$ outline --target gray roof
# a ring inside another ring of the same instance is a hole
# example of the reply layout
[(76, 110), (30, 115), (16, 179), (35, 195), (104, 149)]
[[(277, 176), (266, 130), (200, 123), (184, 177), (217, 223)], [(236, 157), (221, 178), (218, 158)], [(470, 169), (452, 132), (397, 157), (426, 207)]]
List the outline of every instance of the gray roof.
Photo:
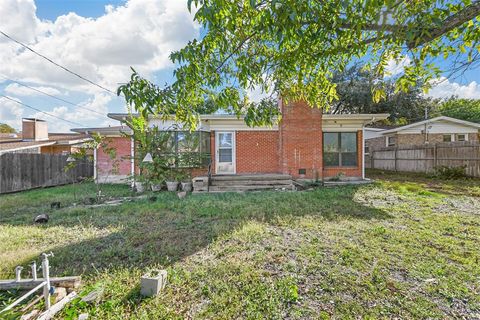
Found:
[(384, 134), (388, 134), (393, 133), (407, 129), (415, 126), (438, 121), (447, 121), (467, 126), (478, 128), (480, 128), (480, 124), (478, 123), (462, 120), (450, 117), (444, 116), (440, 116), (434, 118), (417, 122), (402, 126), (392, 129), (383, 131), (382, 133)]

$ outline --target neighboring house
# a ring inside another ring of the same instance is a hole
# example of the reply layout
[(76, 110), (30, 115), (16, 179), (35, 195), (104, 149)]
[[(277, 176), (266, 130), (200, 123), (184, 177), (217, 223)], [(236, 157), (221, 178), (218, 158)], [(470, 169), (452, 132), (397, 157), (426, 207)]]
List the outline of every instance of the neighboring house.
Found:
[[(206, 175), (209, 163), (214, 175), (277, 174), (289, 175), (295, 179), (328, 179), (341, 174), (349, 179), (364, 179), (363, 149), (364, 141), (363, 128), (367, 124), (388, 118), (388, 114), (323, 114), (320, 109), (310, 107), (304, 103), (295, 103), (285, 106), (280, 100), (279, 105), (282, 112), (282, 119), (278, 125), (271, 127), (248, 127), (242, 118), (230, 115), (213, 114), (201, 116), (197, 131), (191, 133), (180, 129), (172, 130), (175, 123), (154, 118), (150, 120), (150, 126), (156, 126), (161, 130), (172, 132), (173, 144), (171, 149), (178, 153), (182, 153), (182, 144), (188, 135), (195, 135), (199, 141), (198, 152), (208, 156), (203, 166), (192, 170), (192, 177)], [(115, 150), (115, 159), (110, 158), (103, 148), (96, 149), (94, 153), (96, 172), (99, 181), (119, 182), (138, 171), (134, 161), (135, 155), (135, 142), (130, 138), (131, 133), (129, 129), (123, 126), (118, 127), (73, 129), (73, 131), (91, 134), (97, 133), (106, 137), (106, 145)], [(109, 114), (110, 118), (123, 122), (128, 118), (129, 114), (118, 114)]]
[(365, 155), (368, 155), (370, 151), (370, 145), (369, 141), (372, 141), (372, 139), (382, 137), (382, 131), (386, 130), (385, 129), (379, 128), (373, 128), (367, 127), (365, 128), (364, 129), (364, 138), (365, 142), (364, 147), (364, 151)]
[(0, 133), (0, 143), (5, 142), (10, 142), (18, 140), (20, 135), (17, 133)]
[(399, 147), (415, 145), (455, 142), (475, 141), (479, 141), (480, 124), (472, 122), (457, 119), (445, 116), (442, 116), (390, 129), (365, 128), (366, 136), (365, 138), (366, 142), (365, 147), (368, 151), (366, 154), (378, 149), (389, 147)]
[(22, 132), (17, 134), (12, 134), (0, 136), (0, 154), (7, 153), (37, 153), (60, 154), (69, 154), (75, 152), (87, 142), (93, 140), (88, 135), (71, 133), (48, 133), (48, 126), (46, 121), (38, 119), (28, 118), (24, 118), (22, 121)]
[(93, 151), (94, 159), (94, 179), (103, 183), (122, 183), (127, 181), (128, 177), (132, 176), (135, 172), (135, 166), (134, 159), (135, 155), (133, 138), (131, 138), (132, 132), (127, 126), (110, 126), (112, 127), (82, 128), (72, 129), (72, 131), (89, 135), (99, 135), (104, 138), (101, 146)]

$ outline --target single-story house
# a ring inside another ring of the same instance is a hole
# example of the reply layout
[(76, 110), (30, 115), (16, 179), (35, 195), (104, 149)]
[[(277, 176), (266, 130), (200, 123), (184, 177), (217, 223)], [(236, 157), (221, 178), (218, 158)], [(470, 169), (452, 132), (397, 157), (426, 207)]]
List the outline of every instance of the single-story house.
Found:
[[(321, 109), (311, 107), (301, 101), (285, 105), (280, 99), (279, 106), (282, 113), (282, 118), (278, 125), (270, 127), (247, 127), (243, 118), (224, 114), (201, 115), (198, 129), (194, 132), (183, 131), (171, 121), (165, 121), (155, 118), (149, 120), (150, 126), (156, 126), (160, 130), (172, 132), (174, 152), (181, 153), (183, 142), (187, 135), (195, 135), (199, 140), (198, 151), (208, 156), (202, 166), (193, 169), (192, 176), (205, 176), (210, 166), (213, 175), (234, 175), (277, 174), (288, 175), (295, 179), (330, 179), (340, 174), (347, 179), (364, 179), (364, 135), (363, 130), (365, 125), (380, 120), (386, 119), (389, 114), (323, 114)], [(73, 129), (73, 131), (90, 134), (99, 134), (105, 137), (107, 146), (114, 149), (116, 159), (111, 159), (111, 154), (99, 148), (94, 152), (95, 166), (95, 173), (99, 181), (120, 182), (138, 171), (135, 161), (135, 142), (131, 137), (130, 129), (122, 125), (114, 127)], [(124, 113), (114, 113), (107, 116), (122, 123), (131, 115)]]
[(0, 143), (5, 142), (10, 142), (19, 140), (20, 135), (17, 133), (4, 133), (0, 132)]
[(92, 140), (92, 138), (85, 134), (71, 133), (48, 133), (48, 125), (46, 121), (32, 118), (24, 118), (22, 121), (22, 132), (20, 133), (5, 135), (0, 138), (0, 154), (7, 153), (35, 153), (58, 154), (62, 154), (64, 155), (76, 152), (80, 148), (87, 142)]
[(476, 123), (444, 116), (440, 116), (434, 118), (390, 129), (369, 128), (365, 128), (365, 143), (366, 155), (373, 151), (388, 147), (400, 147), (416, 145), (455, 142), (479, 141), (480, 124)]

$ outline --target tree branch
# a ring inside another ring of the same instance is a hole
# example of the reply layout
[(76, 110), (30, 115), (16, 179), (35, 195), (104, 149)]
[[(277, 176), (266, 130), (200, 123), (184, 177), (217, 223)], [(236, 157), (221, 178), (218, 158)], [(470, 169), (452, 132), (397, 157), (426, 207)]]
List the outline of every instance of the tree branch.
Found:
[(431, 41), (456, 28), (460, 26), (466, 22), (473, 19), (479, 15), (480, 15), (480, 0), (476, 0), (469, 5), (459, 11), (455, 14), (446, 18), (439, 27), (435, 28), (430, 28), (427, 33), (423, 36), (418, 38), (414, 41), (408, 43), (408, 48), (411, 49), (422, 45)]
[(257, 32), (255, 32), (253, 33), (242, 40), (240, 44), (224, 59), (216, 69), (215, 72), (218, 72), (229, 59), (240, 50), (243, 45), (250, 39), (255, 36)]

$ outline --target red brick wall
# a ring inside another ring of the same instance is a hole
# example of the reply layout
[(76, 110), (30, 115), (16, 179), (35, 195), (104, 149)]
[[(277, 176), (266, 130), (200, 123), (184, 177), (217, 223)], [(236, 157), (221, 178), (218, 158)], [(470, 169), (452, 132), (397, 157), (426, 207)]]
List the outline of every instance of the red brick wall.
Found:
[(236, 131), (236, 170), (238, 174), (245, 173), (279, 173), (278, 163), (279, 165), (278, 146), (279, 136), (278, 131)]
[(109, 155), (106, 153), (102, 147), (99, 147), (97, 151), (97, 174), (100, 176), (108, 174), (113, 175), (131, 175), (131, 164), (130, 160), (131, 156), (131, 142), (130, 138), (126, 137), (109, 137), (111, 138), (106, 138), (105, 142), (107, 143), (109, 148), (114, 148), (116, 151), (116, 159), (118, 162), (117, 172), (108, 172), (113, 169), (113, 165), (115, 160), (110, 159)]
[[(282, 120), (279, 126), (279, 168), (282, 173), (291, 175), (295, 178), (301, 178), (312, 179), (321, 178), (323, 162), (322, 151), (322, 110), (317, 108), (312, 108), (304, 102), (298, 102), (285, 105), (280, 100), (280, 105), (282, 113)], [(306, 169), (306, 175), (299, 174), (299, 169)]]
[(363, 143), (362, 145), (363, 137), (363, 133), (360, 129), (357, 133), (357, 167), (328, 167), (324, 168), (323, 174), (326, 179), (330, 177), (334, 177), (340, 173), (343, 173), (347, 177), (362, 177), (362, 163)]
[[(322, 110), (309, 107), (305, 102), (298, 102), (285, 106), (280, 103), (282, 114), (282, 120), (279, 125), (279, 131), (236, 131), (236, 174), (249, 173), (279, 173), (290, 174), (295, 178), (318, 179), (336, 176), (339, 172), (343, 172), (347, 177), (362, 177), (362, 131), (357, 131), (358, 165), (354, 167), (323, 168), (323, 151)], [(108, 145), (117, 149), (117, 156), (121, 158), (118, 175), (130, 175), (130, 138), (120, 137), (122, 138), (109, 138), (112, 142)], [(97, 164), (99, 173), (111, 170), (111, 159), (99, 149), (97, 155)], [(212, 167), (213, 173), (215, 173), (215, 132), (211, 131), (211, 145)], [(207, 168), (192, 169), (192, 177), (206, 174)], [(298, 169), (305, 169), (307, 174), (300, 174)]]

